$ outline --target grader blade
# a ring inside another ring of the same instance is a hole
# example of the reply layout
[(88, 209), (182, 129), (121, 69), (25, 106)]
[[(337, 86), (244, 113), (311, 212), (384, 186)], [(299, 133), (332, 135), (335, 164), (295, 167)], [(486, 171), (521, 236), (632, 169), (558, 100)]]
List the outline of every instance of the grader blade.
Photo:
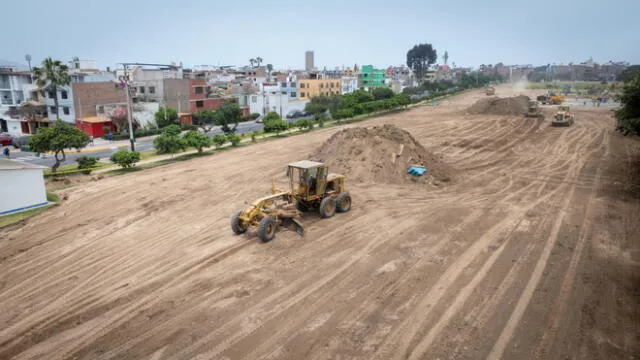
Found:
[(302, 225), (299, 221), (295, 219), (291, 219), (293, 224), (294, 224), (295, 228), (295, 230), (300, 236), (304, 236), (304, 229)]
[(297, 233), (301, 236), (304, 236), (304, 228), (302, 224), (296, 219), (291, 217), (285, 217), (287, 218), (282, 218), (282, 224), (286, 226), (291, 225), (293, 225), (295, 229), (296, 233)]

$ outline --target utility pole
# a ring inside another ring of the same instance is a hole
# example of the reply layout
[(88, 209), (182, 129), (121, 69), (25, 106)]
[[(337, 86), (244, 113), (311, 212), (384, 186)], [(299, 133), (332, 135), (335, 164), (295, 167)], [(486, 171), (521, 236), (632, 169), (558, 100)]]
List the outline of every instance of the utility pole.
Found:
[(124, 80), (126, 93), (127, 111), (127, 115), (129, 128), (130, 142), (131, 151), (135, 151), (135, 142), (133, 130), (132, 117), (131, 109), (132, 109), (131, 103), (130, 88), (130, 84), (127, 72), (127, 65), (125, 64), (123, 65), (124, 71)]

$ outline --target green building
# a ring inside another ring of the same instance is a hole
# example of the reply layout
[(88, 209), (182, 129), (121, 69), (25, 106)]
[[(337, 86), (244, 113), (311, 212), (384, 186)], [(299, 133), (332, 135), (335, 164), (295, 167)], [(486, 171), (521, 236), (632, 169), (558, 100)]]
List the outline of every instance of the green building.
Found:
[(368, 89), (380, 87), (387, 87), (385, 82), (386, 74), (386, 70), (380, 69), (376, 69), (371, 65), (365, 65), (361, 67), (360, 81), (359, 87), (364, 89)]

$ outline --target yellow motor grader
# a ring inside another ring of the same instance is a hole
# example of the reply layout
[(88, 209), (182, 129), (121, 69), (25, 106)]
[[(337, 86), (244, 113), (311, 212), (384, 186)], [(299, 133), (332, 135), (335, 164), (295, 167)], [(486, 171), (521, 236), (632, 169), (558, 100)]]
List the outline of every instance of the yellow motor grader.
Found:
[(338, 174), (328, 173), (328, 166), (322, 163), (306, 160), (288, 164), (286, 173), (289, 180), (289, 190), (278, 188), (272, 180), (272, 194), (259, 199), (234, 214), (231, 220), (231, 227), (233, 232), (238, 235), (245, 233), (251, 227), (257, 228), (257, 237), (264, 242), (271, 241), (275, 236), (276, 231), (279, 226), (292, 224), (296, 227), (296, 232), (302, 236), (304, 235), (304, 228), (298, 220), (305, 211), (316, 210), (322, 218), (330, 218), (337, 212), (346, 212), (350, 210), (352, 202), (350, 194), (345, 189), (345, 176)]

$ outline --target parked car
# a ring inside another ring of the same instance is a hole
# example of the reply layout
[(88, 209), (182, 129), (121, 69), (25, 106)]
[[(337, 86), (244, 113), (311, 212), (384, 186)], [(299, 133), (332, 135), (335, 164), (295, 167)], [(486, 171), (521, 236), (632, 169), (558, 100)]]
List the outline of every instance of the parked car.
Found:
[(306, 112), (299, 110), (293, 110), (289, 112), (286, 117), (289, 119), (293, 119), (305, 116), (307, 115)]
[(25, 135), (16, 137), (13, 138), (13, 142), (12, 144), (16, 149), (24, 147), (29, 145), (29, 141), (32, 135)]
[(13, 144), (14, 140), (12, 136), (10, 134), (6, 133), (0, 133), (0, 145), (3, 146), (9, 146)]
[(261, 115), (259, 116), (255, 119), (255, 123), (262, 123), (263, 121), (264, 116)]

